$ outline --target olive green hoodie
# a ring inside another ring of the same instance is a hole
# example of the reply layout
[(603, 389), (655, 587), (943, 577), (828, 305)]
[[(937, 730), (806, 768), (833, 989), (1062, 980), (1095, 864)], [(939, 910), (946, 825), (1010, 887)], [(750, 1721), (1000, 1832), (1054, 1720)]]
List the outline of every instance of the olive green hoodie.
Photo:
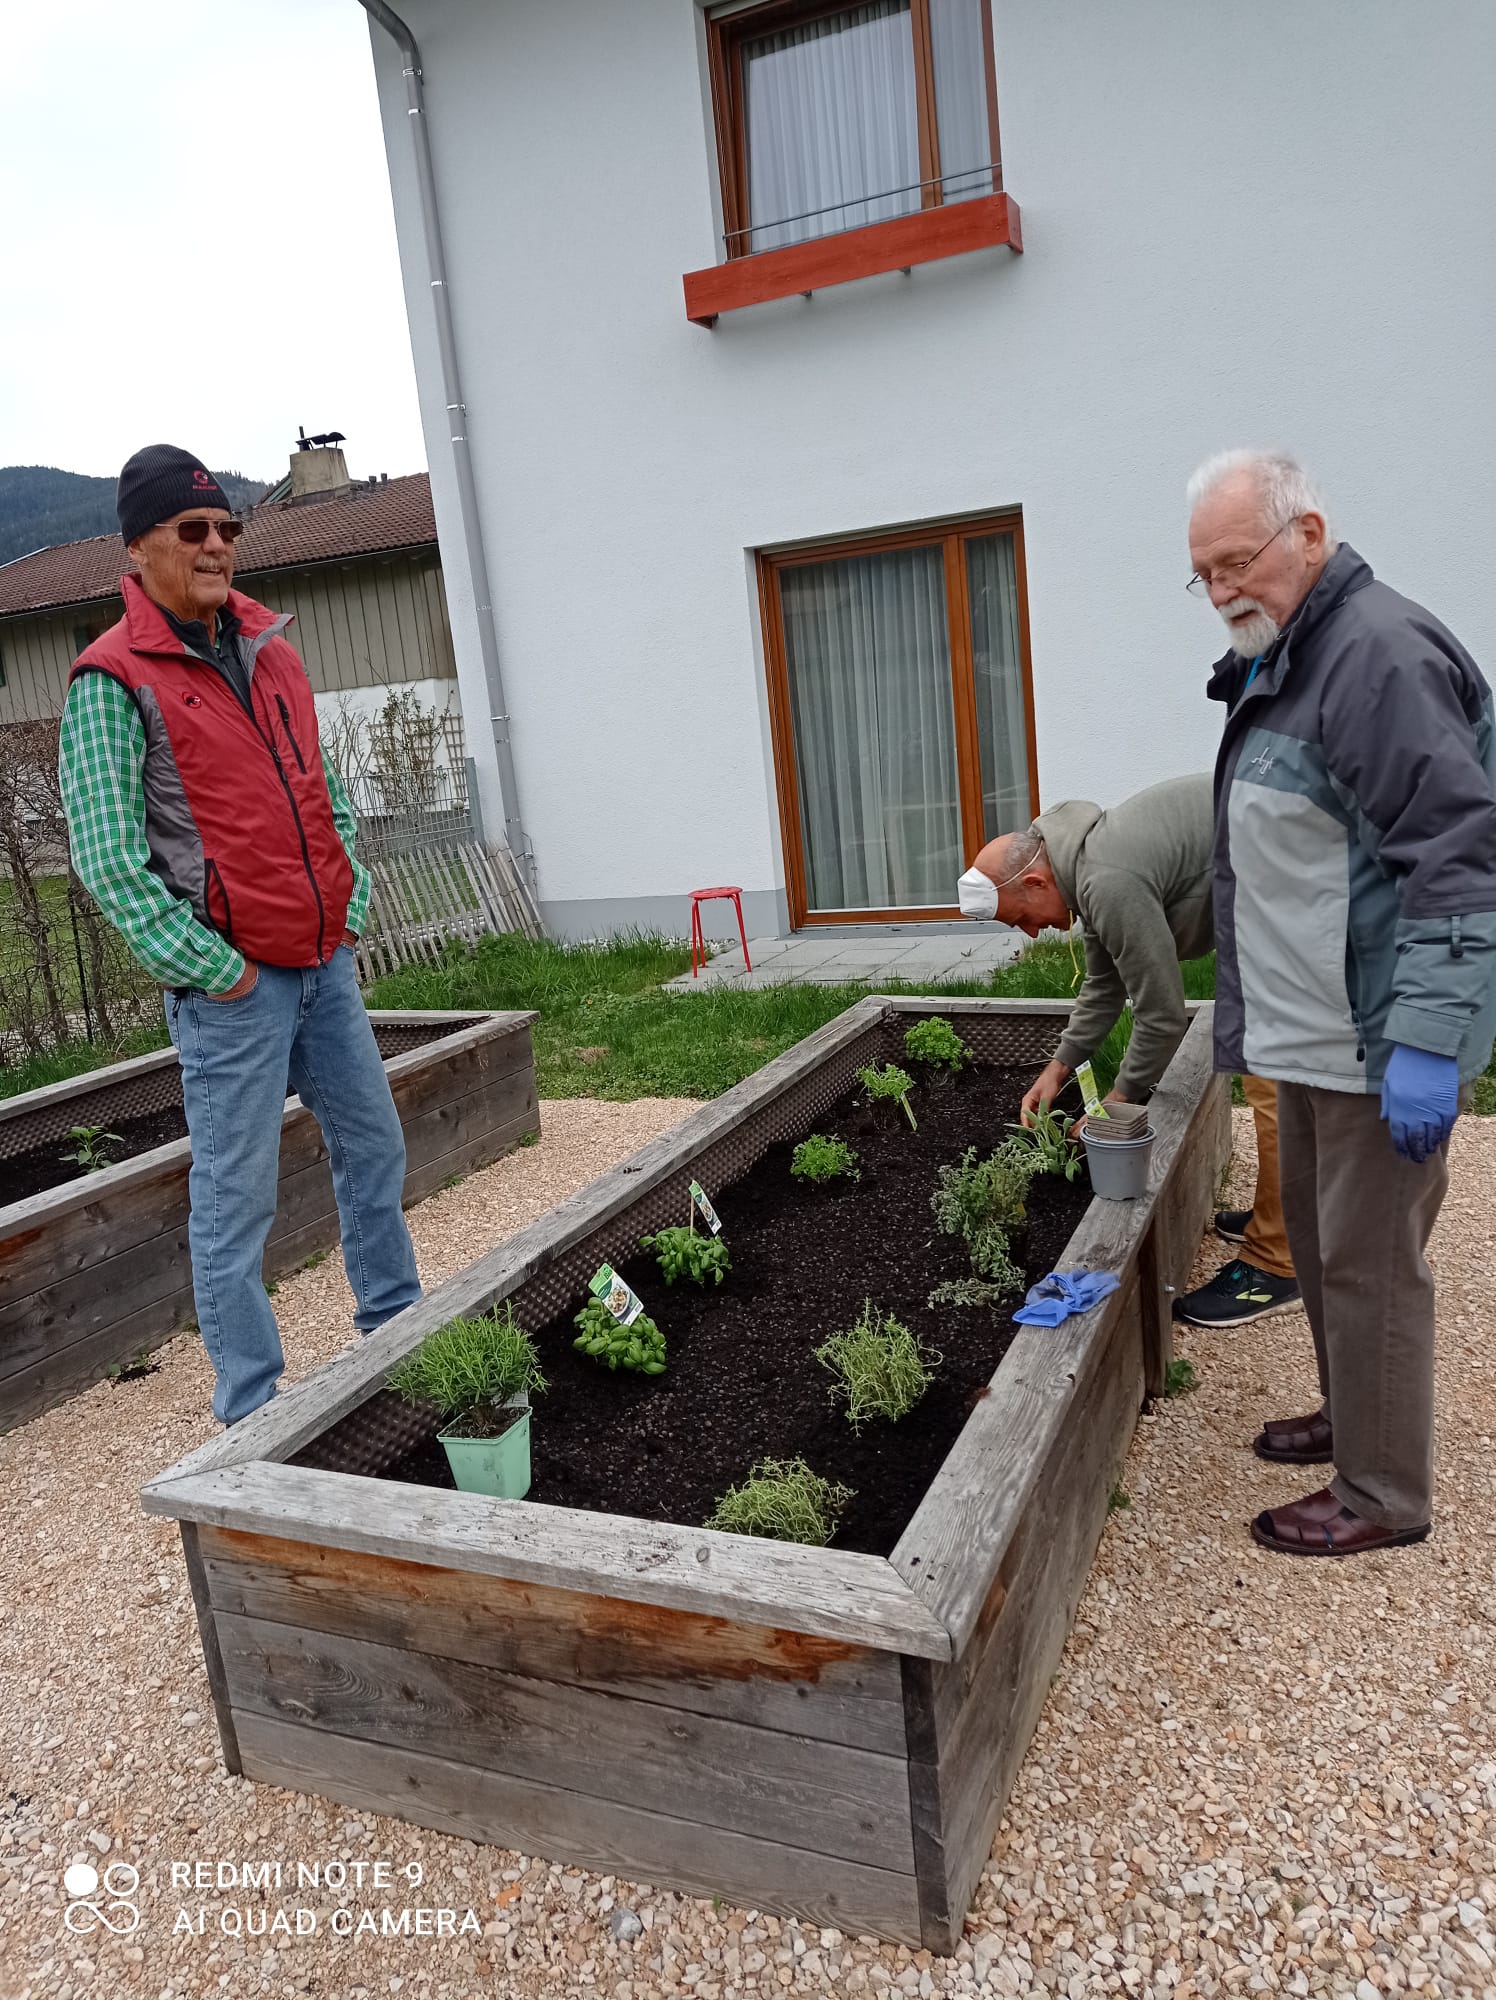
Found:
[(1213, 946), (1211, 884), (1213, 829), (1212, 778), (1204, 773), (1160, 783), (1106, 810), (1083, 800), (1064, 801), (1038, 816), (1033, 829), (1043, 838), (1056, 885), (1083, 927), (1087, 975), (1055, 1054), (1070, 1069), (1093, 1056), (1130, 1001), (1135, 1016), (1132, 1036), (1115, 1087), (1125, 1101), (1142, 1102), (1157, 1083), (1184, 1034), (1188, 1017), (1179, 961), (1207, 953)]

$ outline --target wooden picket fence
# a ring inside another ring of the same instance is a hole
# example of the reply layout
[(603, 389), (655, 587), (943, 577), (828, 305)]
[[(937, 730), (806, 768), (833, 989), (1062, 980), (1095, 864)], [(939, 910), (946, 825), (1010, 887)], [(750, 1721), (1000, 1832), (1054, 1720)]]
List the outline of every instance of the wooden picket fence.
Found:
[(472, 942), (488, 933), (517, 933), (536, 938), (543, 933), (536, 904), (507, 847), (490, 847), (477, 840), (444, 838), (438, 843), (413, 844), (400, 850), (371, 855), (368, 860), (373, 880), (368, 923), (356, 949), (360, 978), (364, 982), (410, 964), (441, 964), (450, 941)]

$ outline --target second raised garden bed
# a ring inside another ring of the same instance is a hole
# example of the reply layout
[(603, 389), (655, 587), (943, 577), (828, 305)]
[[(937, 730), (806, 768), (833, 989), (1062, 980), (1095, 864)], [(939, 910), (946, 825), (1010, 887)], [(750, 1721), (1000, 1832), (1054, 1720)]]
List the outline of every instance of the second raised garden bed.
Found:
[[(228, 1768), (491, 1843), (950, 1951), (1068, 1630), (1142, 1398), (1161, 1385), (1169, 1354), (1170, 1294), (1193, 1258), (1230, 1140), (1225, 1081), (1211, 1075), (1208, 1010), (1202, 1010), (1155, 1096), (1153, 1177), (1142, 1201), (1078, 1203), (1067, 1243), (1064, 1193), (1031, 1221), (1030, 1265), (1115, 1269), (1121, 1287), (1098, 1308), (1055, 1329), (1013, 1327), (1007, 1310), (924, 1314), (951, 1258), (928, 1217), (934, 1163), (1001, 1137), (1000, 1107), (1050, 1053), (1060, 1006), (1003, 1001), (892, 1002), (871, 998), (855, 1007), (146, 1490), (147, 1508), (180, 1519)], [(431, 1448), (438, 1420), (387, 1392), (384, 1377), (435, 1326), (506, 1299), (536, 1336), (552, 1387), (535, 1408), (535, 1489), (525, 1502), (451, 1492)], [(936, 1390), (900, 1426), (853, 1437), (842, 1418), (803, 1407), (782, 1386), (801, 1371), (827, 1396), (806, 1349), (854, 1315), (864, 1296), (915, 1321), (945, 1356)], [(704, 1502), (764, 1451), (797, 1452), (859, 1492), (834, 1545), (817, 1549), (704, 1530)], [(905, 1027), (933, 1007), (955, 1021), (983, 1069), (970, 1090), (920, 1091), (921, 1132), (895, 1144), (847, 1124), (857, 1069), (901, 1056)], [(656, 1383), (588, 1374), (570, 1349), (568, 1320), (603, 1261), (636, 1276), (671, 1339), (670, 1372)], [(658, 1291), (634, 1258), (640, 1234), (680, 1221), (690, 1178), (707, 1186), (727, 1220), (735, 1271), (718, 1297)], [(785, 1185), (788, 1146), (810, 1132), (841, 1129), (868, 1153), (869, 1183), (825, 1202)], [(845, 1233), (865, 1192), (872, 1229)]]
[[(189, 1156), (176, 1051), (170, 1048), (0, 1102), (0, 1191), (19, 1197), (0, 1202), (0, 1432), (66, 1398), (168, 1338), (194, 1316), (187, 1233)], [(406, 1203), (502, 1155), (540, 1126), (527, 1012), (377, 1011), (370, 1016), (404, 1131), (407, 1151)], [(263, 1274), (270, 1281), (338, 1242), (338, 1220), (326, 1150), (313, 1114), (291, 1098), (283, 1115), (277, 1215), (267, 1243)], [(119, 1133), (129, 1154), (96, 1173), (63, 1164), (76, 1127)]]

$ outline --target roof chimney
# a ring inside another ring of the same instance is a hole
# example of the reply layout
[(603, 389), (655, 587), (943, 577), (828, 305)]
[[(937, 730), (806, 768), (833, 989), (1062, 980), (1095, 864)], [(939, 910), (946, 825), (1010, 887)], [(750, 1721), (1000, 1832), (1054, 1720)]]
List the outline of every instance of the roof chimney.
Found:
[(334, 432), (309, 437), (300, 426), (296, 449), (290, 456), (290, 489), (289, 500), (291, 504), (309, 503), (347, 496), (353, 489), (341, 443), (345, 442), (341, 433)]

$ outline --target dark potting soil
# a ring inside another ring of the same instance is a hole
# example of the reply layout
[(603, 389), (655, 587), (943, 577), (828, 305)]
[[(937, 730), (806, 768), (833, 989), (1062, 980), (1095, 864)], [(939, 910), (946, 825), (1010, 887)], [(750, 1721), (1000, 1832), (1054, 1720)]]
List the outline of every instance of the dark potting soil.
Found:
[[(75, 1142), (62, 1135), (47, 1146), (0, 1162), (0, 1207), (84, 1177), (87, 1170), (61, 1156), (74, 1150)], [(108, 1147), (109, 1164), (115, 1164), (187, 1135), (184, 1112), (178, 1106), (147, 1115), (114, 1122), (107, 1129), (118, 1134), (123, 1144)]]
[[(971, 1275), (963, 1244), (938, 1231), (929, 1205), (939, 1169), (974, 1144), (987, 1153), (1003, 1138), (1034, 1072), (1028, 1069), (968, 1069), (943, 1084), (920, 1081), (914, 1093), (917, 1133), (895, 1103), (861, 1108), (854, 1092), (818, 1128), (846, 1140), (858, 1153), (861, 1179), (809, 1187), (789, 1175), (791, 1146), (775, 1146), (740, 1182), (708, 1190), (722, 1219), (732, 1267), (722, 1287), (664, 1286), (654, 1259), (641, 1252), (621, 1269), (667, 1337), (668, 1372), (653, 1378), (609, 1370), (573, 1349), (573, 1310), (534, 1331), (549, 1389), (533, 1398), (531, 1500), (693, 1526), (703, 1524), (720, 1496), (761, 1457), (804, 1458), (815, 1472), (855, 1489), (833, 1546), (883, 1555), (890, 1553), (1017, 1331), (1011, 1317), (1019, 1292), (995, 1308), (928, 1307), (927, 1296), (939, 1282)], [(812, 1352), (832, 1334), (854, 1324), (865, 1299), (901, 1320), (942, 1356), (933, 1384), (915, 1410), (895, 1424), (875, 1420), (854, 1433)], [(1012, 1240), (1028, 1286), (1053, 1268), (1090, 1200), (1085, 1172), (1073, 1184), (1049, 1175), (1031, 1183), (1027, 1224)], [(450, 1488), (454, 1483), (435, 1437), (387, 1470), (385, 1478)], [(689, 1199), (682, 1179), (682, 1224)]]

